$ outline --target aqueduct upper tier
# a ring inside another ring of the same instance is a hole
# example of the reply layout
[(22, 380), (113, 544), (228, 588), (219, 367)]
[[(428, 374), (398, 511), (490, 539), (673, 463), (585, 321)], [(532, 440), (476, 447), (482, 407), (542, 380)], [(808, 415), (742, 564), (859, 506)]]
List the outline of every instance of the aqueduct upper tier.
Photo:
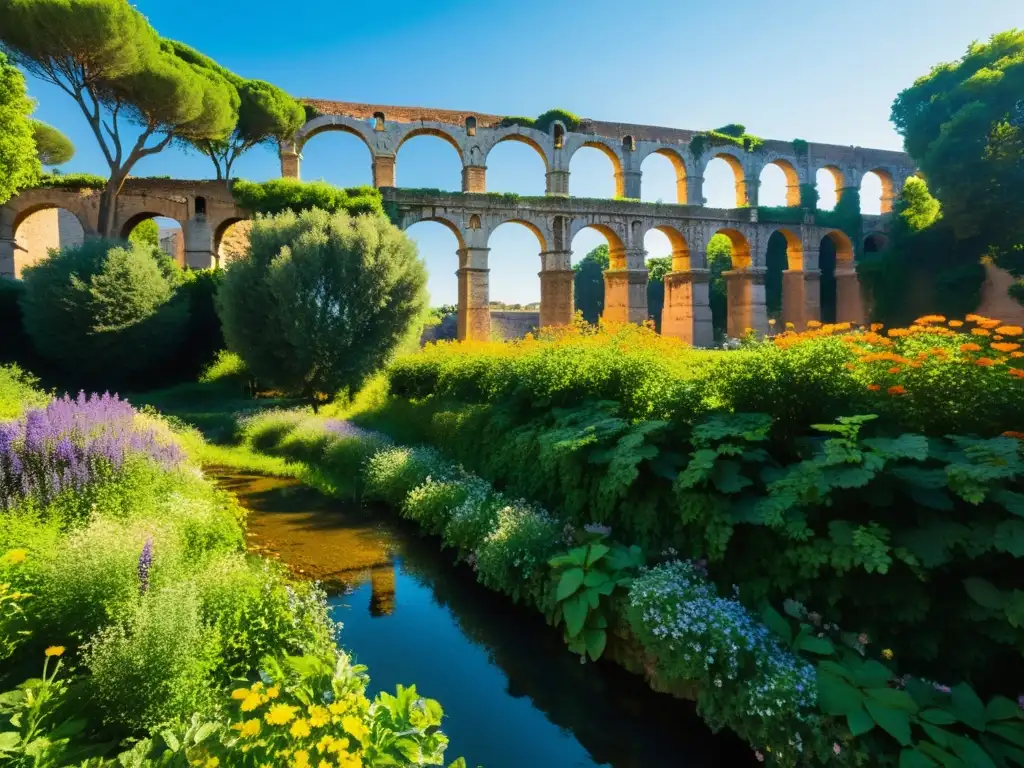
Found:
[(737, 207), (757, 207), (761, 170), (775, 164), (786, 176), (788, 206), (800, 205), (800, 185), (814, 184), (818, 170), (831, 172), (840, 196), (846, 189), (858, 189), (865, 174), (876, 173), (882, 181), (881, 212), (889, 212), (906, 179), (916, 172), (911, 159), (903, 152), (797, 141), (766, 140), (752, 152), (732, 144), (706, 140), (695, 157), (691, 143), (699, 132), (693, 130), (583, 119), (572, 130), (557, 119), (545, 130), (509, 122), (511, 118), (469, 111), (365, 104), (308, 99), (304, 102), (315, 116), (304, 125), (293, 141), (281, 145), (281, 170), (284, 177), (299, 178), (302, 148), (313, 136), (326, 131), (343, 131), (361, 138), (370, 151), (375, 187), (396, 187), (396, 157), (401, 144), (413, 137), (430, 134), (447, 142), (458, 152), (462, 163), (462, 192), (485, 193), (488, 153), (500, 142), (515, 141), (527, 144), (538, 152), (545, 165), (547, 195), (568, 196), (570, 158), (582, 147), (593, 147), (604, 153), (614, 166), (617, 197), (635, 199), (641, 198), (642, 162), (653, 153), (669, 158), (677, 175), (677, 203), (698, 206), (704, 205), (703, 183), (706, 166), (717, 157), (727, 162), (734, 174)]

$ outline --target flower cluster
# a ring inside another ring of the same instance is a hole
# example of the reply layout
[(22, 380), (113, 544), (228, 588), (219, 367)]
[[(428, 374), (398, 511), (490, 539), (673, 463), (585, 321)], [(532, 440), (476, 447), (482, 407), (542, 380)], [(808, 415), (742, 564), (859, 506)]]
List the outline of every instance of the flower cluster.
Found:
[(81, 489), (110, 469), (119, 470), (130, 455), (146, 456), (168, 469), (178, 465), (185, 459), (179, 446), (152, 426), (143, 425), (131, 405), (115, 395), (86, 395), (81, 391), (74, 401), (67, 396), (51, 401), (45, 408), (28, 410), (22, 419), (0, 424), (0, 509), (10, 508), (21, 499), (32, 497), (47, 502), (66, 490)]

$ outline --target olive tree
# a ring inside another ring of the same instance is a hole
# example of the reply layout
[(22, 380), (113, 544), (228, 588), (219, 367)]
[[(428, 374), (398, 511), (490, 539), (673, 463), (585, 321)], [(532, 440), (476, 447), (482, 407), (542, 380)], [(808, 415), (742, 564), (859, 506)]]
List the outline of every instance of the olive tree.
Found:
[(176, 294), (177, 279), (164, 271), (148, 245), (113, 240), (95, 239), (54, 252), (41, 262), (23, 271), (25, 292), (22, 301), (24, 325), (37, 351), (60, 369), (80, 377), (81, 381), (106, 385), (139, 382), (173, 356), (180, 345), (188, 317), (188, 304)]
[(127, 0), (0, 0), (0, 45), (16, 64), (35, 76), (62, 89), (78, 104), (100, 146), (110, 172), (101, 200), (98, 227), (101, 234), (113, 235), (117, 199), (126, 177), (139, 160), (166, 148), (174, 138), (199, 139), (225, 139), (236, 124), (239, 101), (238, 93), (225, 78), (207, 68), (193, 65), (176, 56), (167, 41), (162, 41), (148, 22)]
[(40, 164), (36, 154), (32, 123), (29, 117), (34, 105), (27, 95), (24, 77), (15, 67), (8, 63), (6, 57), (0, 52), (0, 206), (19, 191), (37, 180), (40, 170)]
[(41, 121), (33, 119), (31, 122), (37, 155), (42, 164), (48, 166), (57, 166), (68, 162), (74, 157), (75, 147), (69, 138), (56, 128)]
[(314, 208), (300, 213), (286, 212), (254, 220), (247, 251), (229, 265), (217, 298), (225, 341), (260, 381), (311, 400), (315, 407), (322, 394), (330, 398), (343, 389), (356, 390), (367, 377), (380, 368), (423, 319), (427, 308), (426, 271), (413, 242), (382, 215), (351, 216), (344, 212), (329, 213)]

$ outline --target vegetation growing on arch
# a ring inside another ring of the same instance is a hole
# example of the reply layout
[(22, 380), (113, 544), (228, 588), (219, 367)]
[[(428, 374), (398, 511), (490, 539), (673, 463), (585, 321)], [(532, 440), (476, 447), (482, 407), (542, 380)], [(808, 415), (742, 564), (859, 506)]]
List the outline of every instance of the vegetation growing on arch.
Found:
[(730, 124), (717, 129), (700, 132), (693, 136), (689, 145), (690, 151), (694, 158), (700, 158), (707, 149), (714, 146), (735, 146), (747, 152), (755, 152), (763, 148), (764, 142), (761, 138), (747, 133), (745, 126), (738, 124)]
[(40, 175), (40, 165), (35, 146), (33, 124), (29, 117), (34, 107), (26, 92), (24, 76), (11, 64), (0, 50), (0, 126), (4, 126), (0, 134), (0, 206), (22, 189), (32, 185)]

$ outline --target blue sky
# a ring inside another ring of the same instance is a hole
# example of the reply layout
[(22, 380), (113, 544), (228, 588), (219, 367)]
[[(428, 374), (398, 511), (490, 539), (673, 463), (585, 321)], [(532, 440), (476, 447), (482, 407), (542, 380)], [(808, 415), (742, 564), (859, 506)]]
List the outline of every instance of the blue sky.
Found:
[[(342, 0), (266, 1), (209, 0), (173, 3), (162, 0), (138, 0), (137, 5), (161, 34), (187, 42), (243, 76), (270, 80), (297, 96), (375, 103), (455, 108), (510, 115), (536, 115), (554, 106), (597, 119), (703, 129), (738, 121), (758, 136), (898, 149), (902, 146), (888, 119), (893, 97), (936, 63), (958, 58), (970, 42), (1024, 23), (1021, 0), (773, 0), (734, 0), (718, 4), (694, 0), (519, 0), (513, 3), (401, 0), (383, 4)], [(507, 224), (490, 238), (491, 299), (513, 302), (539, 301), (538, 243), (521, 225)], [(302, 176), (348, 186), (371, 182), (369, 153), (355, 136), (329, 132), (314, 138), (305, 148)], [(403, 145), (396, 161), (398, 185), (460, 189), (460, 165), (455, 151), (438, 138), (420, 136)], [(30, 92), (39, 102), (36, 116), (61, 128), (78, 146), (78, 155), (63, 170), (106, 173), (106, 165), (76, 105), (58, 89), (30, 79)], [(543, 195), (544, 175), (540, 158), (526, 145), (506, 141), (488, 157), (488, 190)], [(409, 229), (427, 263), (433, 304), (455, 302), (455, 238), (440, 225), (424, 223)], [(602, 197), (614, 195), (611, 164), (596, 150), (582, 150), (572, 159), (571, 194)], [(170, 149), (137, 165), (133, 174), (208, 178), (213, 165), (205, 158)], [(675, 182), (667, 160), (654, 156), (644, 163), (643, 199), (675, 201)], [(239, 160), (235, 175), (260, 180), (279, 175), (277, 156), (258, 148)], [(715, 161), (706, 174), (705, 193), (710, 205), (730, 206), (731, 178), (722, 161)], [(762, 177), (761, 204), (781, 204), (783, 181), (770, 167)], [(574, 262), (604, 239), (586, 229), (573, 241)], [(862, 191), (865, 212), (877, 212), (879, 185), (869, 177)], [(651, 257), (669, 253), (668, 240), (655, 231), (645, 243)]]

